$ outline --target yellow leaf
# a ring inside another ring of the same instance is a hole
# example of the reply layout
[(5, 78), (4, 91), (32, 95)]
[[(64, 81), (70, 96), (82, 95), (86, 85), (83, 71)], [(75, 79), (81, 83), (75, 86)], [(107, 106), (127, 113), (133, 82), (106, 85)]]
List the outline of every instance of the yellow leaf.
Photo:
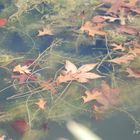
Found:
[(29, 66), (24, 65), (26, 66), (21, 66), (20, 64), (16, 66), (15, 67), (13, 70), (13, 72), (19, 72), (21, 74), (27, 74), (31, 73), (28, 67)]

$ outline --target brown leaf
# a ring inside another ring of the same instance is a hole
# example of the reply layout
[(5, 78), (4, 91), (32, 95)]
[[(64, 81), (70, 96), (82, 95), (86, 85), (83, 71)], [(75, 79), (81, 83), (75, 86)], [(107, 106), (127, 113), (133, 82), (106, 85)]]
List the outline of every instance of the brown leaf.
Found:
[(122, 0), (117, 0), (113, 1), (113, 2), (111, 6), (107, 11), (106, 13), (109, 14), (113, 14), (111, 13), (116, 14), (121, 10), (122, 5), (124, 4)]
[(29, 66), (24, 65), (26, 66), (21, 66), (20, 64), (16, 66), (15, 66), (13, 70), (13, 72), (17, 72), (21, 74), (30, 74), (31, 73), (28, 67)]
[(127, 76), (129, 77), (140, 78), (140, 70), (137, 70), (133, 68), (127, 68), (126, 73), (127, 71), (129, 75)]
[(48, 27), (44, 27), (43, 29), (38, 31), (38, 35), (37, 36), (52, 35), (53, 35), (52, 30), (51, 31)]
[(135, 55), (136, 56), (140, 54), (140, 44), (136, 41), (132, 41), (132, 44), (130, 44), (134, 47), (130, 48), (129, 49), (128, 53), (131, 54)]
[(44, 110), (45, 108), (45, 104), (46, 106), (47, 101), (45, 101), (45, 100), (41, 98), (42, 99), (38, 99), (40, 100), (34, 104), (38, 105), (39, 108)]
[(30, 74), (21, 74), (17, 75), (12, 75), (13, 80), (14, 79), (17, 79), (20, 85), (21, 84), (25, 84), (27, 80), (36, 81), (37, 79), (38, 78), (34, 75)]
[(113, 43), (109, 45), (113, 46), (112, 50), (116, 50), (114, 51), (118, 50), (125, 51), (125, 47), (121, 44), (119, 44)]
[(126, 8), (127, 7), (132, 7), (136, 6), (136, 5), (138, 1), (139, 0), (129, 0), (128, 3), (125, 3)]
[(79, 68), (78, 68), (71, 62), (67, 60), (65, 66), (66, 71), (63, 70), (63, 74), (60, 74), (56, 80), (57, 85), (61, 83), (65, 83), (66, 82), (75, 80), (82, 83), (88, 82), (89, 79), (96, 79), (102, 77), (104, 77), (97, 74), (89, 72), (90, 71), (95, 68), (95, 67), (97, 64), (98, 63), (94, 64), (86, 64), (82, 66)]
[(51, 91), (52, 93), (56, 93), (56, 90), (54, 85), (52, 81), (53, 80), (50, 80), (46, 81), (42, 81), (39, 83), (41, 87), (45, 90)]
[(103, 16), (97, 15), (99, 16), (95, 16), (92, 18), (92, 22), (95, 23), (102, 23), (106, 21), (106, 20)]
[(121, 26), (117, 27), (117, 32), (120, 33), (126, 33), (132, 35), (138, 35), (139, 32), (134, 28), (127, 26)]
[(96, 108), (96, 110), (94, 111), (103, 112), (118, 104), (120, 100), (119, 97), (119, 93), (120, 93), (118, 89), (116, 88), (112, 88), (108, 85), (106, 81), (102, 81), (101, 86), (100, 86), (96, 88), (92, 88), (94, 89), (85, 92), (85, 96), (82, 96), (82, 97), (84, 101), (84, 103), (91, 102), (89, 101), (96, 100), (100, 105), (101, 106), (94, 105), (95, 108), (94, 109)]
[(131, 54), (128, 54), (124, 55), (120, 57), (115, 58), (111, 60), (107, 60), (110, 62), (116, 63), (117, 64), (128, 63), (130, 61), (134, 60), (135, 56)]
[(88, 21), (82, 26), (81, 26), (80, 30), (83, 31), (88, 32), (88, 35), (94, 37), (96, 35), (105, 36), (106, 34), (107, 33), (102, 30), (102, 28), (106, 25), (102, 24), (94, 25), (92, 22)]

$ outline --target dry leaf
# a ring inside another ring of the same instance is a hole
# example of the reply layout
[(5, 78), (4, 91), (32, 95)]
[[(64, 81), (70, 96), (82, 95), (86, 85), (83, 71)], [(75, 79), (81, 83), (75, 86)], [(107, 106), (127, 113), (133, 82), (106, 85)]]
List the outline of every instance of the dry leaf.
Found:
[(100, 86), (96, 88), (92, 88), (94, 89), (85, 92), (85, 96), (82, 96), (82, 97), (84, 101), (84, 103), (91, 102), (89, 101), (96, 100), (98, 104), (99, 105), (94, 105), (94, 107), (95, 111), (99, 112), (103, 112), (118, 104), (120, 100), (119, 97), (119, 90), (115, 88), (111, 88), (107, 83), (106, 81), (102, 81), (101, 86)]
[(39, 99), (39, 101), (34, 104), (38, 105), (39, 108), (44, 110), (45, 108), (46, 103), (48, 102), (43, 99)]
[(88, 21), (82, 26), (81, 26), (80, 30), (83, 31), (88, 32), (88, 35), (94, 37), (96, 35), (105, 36), (106, 34), (106, 32), (102, 31), (102, 28), (106, 25), (102, 24), (94, 25), (92, 22)]
[(26, 66), (21, 66), (20, 64), (16, 66), (15, 66), (13, 70), (13, 72), (17, 72), (21, 74), (30, 74), (31, 73), (29, 67), (25, 65)]
[(117, 27), (117, 32), (120, 33), (126, 33), (132, 35), (137, 35), (139, 32), (134, 28), (126, 26), (121, 26)]
[(139, 0), (129, 0), (128, 3), (125, 4), (126, 7), (132, 7), (136, 6), (136, 5), (138, 1)]
[(137, 70), (133, 68), (127, 68), (126, 73), (127, 71), (129, 75), (127, 76), (129, 77), (140, 78), (140, 71)]
[(113, 46), (112, 50), (116, 50), (114, 51), (118, 50), (125, 51), (125, 47), (121, 44), (119, 44), (113, 43), (109, 45)]
[(130, 45), (134, 46), (131, 48), (130, 47), (128, 53), (131, 54), (135, 55), (136, 56), (140, 54), (140, 44), (136, 41), (132, 41)]
[(95, 16), (92, 18), (92, 22), (95, 23), (102, 23), (106, 21), (105, 17), (104, 19), (103, 16), (101, 16), (97, 15), (99, 16)]
[(124, 55), (120, 57), (115, 58), (111, 60), (107, 60), (110, 62), (116, 63), (117, 64), (128, 63), (130, 61), (134, 60), (135, 56), (131, 54), (128, 54)]
[(25, 74), (22, 74), (18, 75), (12, 75), (13, 80), (14, 79), (17, 79), (19, 83), (19, 84), (23, 84), (26, 83), (27, 79), (28, 80), (36, 81), (37, 79), (38, 78), (34, 75)]
[(112, 2), (110, 1), (112, 4), (110, 8), (108, 9), (106, 13), (109, 14), (117, 14), (120, 10), (122, 6), (124, 3), (122, 0), (117, 0), (113, 1)]
[(42, 81), (39, 83), (40, 85), (44, 90), (48, 90), (52, 92), (52, 93), (56, 93), (55, 87), (53, 83), (52, 84), (52, 80), (47, 80), (49, 81)]
[(57, 79), (56, 80), (57, 84), (64, 83), (70, 81), (75, 80), (82, 83), (88, 82), (89, 79), (95, 79), (103, 77), (104, 76), (101, 76), (97, 74), (90, 72), (88, 71), (90, 71), (96, 67), (97, 63), (95, 64), (86, 64), (78, 68), (71, 62), (67, 60), (65, 65), (65, 69), (67, 70), (63, 70), (63, 73), (59, 75)]
[(51, 30), (47, 27), (43, 28), (43, 29), (38, 31), (38, 35), (37, 36), (52, 35), (53, 35), (52, 30)]

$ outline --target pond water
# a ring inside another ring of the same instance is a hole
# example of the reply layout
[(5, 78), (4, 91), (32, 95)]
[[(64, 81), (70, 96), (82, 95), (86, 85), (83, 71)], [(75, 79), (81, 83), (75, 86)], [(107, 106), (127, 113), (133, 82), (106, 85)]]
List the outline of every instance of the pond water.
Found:
[(140, 17), (140, 1), (129, 1), (83, 0), (65, 0), (52, 1), (46, 0), (1, 0), (0, 3), (0, 91), (0, 140), (92, 140), (140, 140), (140, 72), (140, 44), (139, 39), (140, 27), (139, 23)]

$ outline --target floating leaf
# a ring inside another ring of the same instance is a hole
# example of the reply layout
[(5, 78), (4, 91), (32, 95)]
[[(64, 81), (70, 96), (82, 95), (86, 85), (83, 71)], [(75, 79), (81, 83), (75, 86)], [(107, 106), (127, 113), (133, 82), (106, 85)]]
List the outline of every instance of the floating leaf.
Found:
[(60, 74), (56, 80), (57, 84), (64, 83), (70, 81), (75, 80), (82, 83), (88, 82), (89, 79), (95, 79), (103, 77), (104, 76), (101, 76), (97, 74), (89, 72), (90, 71), (95, 68), (95, 67), (97, 64), (98, 63), (94, 64), (86, 64), (82, 66), (79, 68), (78, 68), (71, 62), (67, 60), (66, 62), (65, 69), (66, 67), (66, 71), (63, 71), (63, 74)]

